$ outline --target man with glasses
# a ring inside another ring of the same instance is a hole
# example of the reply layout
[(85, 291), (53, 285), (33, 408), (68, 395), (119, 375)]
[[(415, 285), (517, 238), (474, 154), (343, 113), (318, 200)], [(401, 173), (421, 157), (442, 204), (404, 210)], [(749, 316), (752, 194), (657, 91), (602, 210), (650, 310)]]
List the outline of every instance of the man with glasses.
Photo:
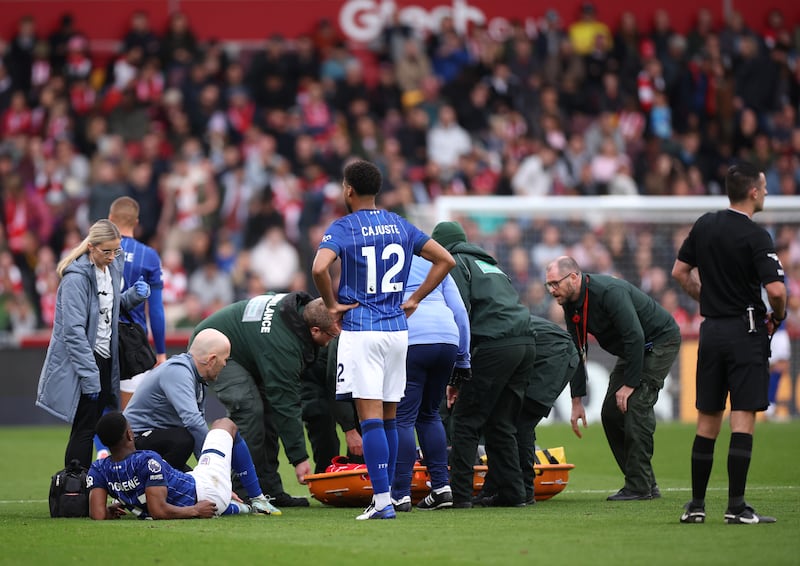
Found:
[[(679, 328), (672, 316), (651, 297), (627, 281), (606, 275), (583, 273), (575, 260), (568, 256), (561, 256), (547, 266), (545, 285), (552, 296), (563, 308), (567, 327), (581, 356), (578, 378), (586, 381), (587, 338), (590, 333), (602, 348), (618, 358), (609, 378), (609, 383), (602, 407), (601, 418), (608, 442), (619, 467), (625, 476), (625, 486), (607, 498), (611, 501), (649, 500), (660, 496), (651, 463), (656, 423), (654, 408), (665, 379), (680, 349), (681, 339)], [(578, 434), (578, 420), (586, 424), (586, 416), (580, 397), (573, 397), (571, 421), (573, 429)]]
[(201, 322), (195, 329), (190, 345), (202, 330), (209, 328), (217, 329), (231, 341), (231, 357), (212, 387), (249, 446), (260, 484), (278, 507), (309, 506), (305, 497), (293, 497), (284, 491), (278, 468), (279, 437), (283, 445), (287, 458), (294, 467), (298, 483), (305, 484), (304, 477), (310, 472), (301, 412), (300, 393), (300, 375), (317, 357), (319, 348), (328, 344), (341, 331), (321, 299), (312, 299), (309, 294), (301, 293), (265, 294), (234, 303), (219, 310)]
[(499, 268), (495, 259), (478, 246), (468, 243), (464, 230), (458, 222), (441, 222), (435, 226), (431, 236), (452, 254), (457, 264), (451, 272), (469, 315), (471, 338), (471, 378), (452, 381), (447, 390), (448, 404), (453, 406), (451, 419), (452, 447), (450, 458), (453, 508), (472, 508), (473, 469), (479, 438), (483, 434), (496, 491), (493, 496), (479, 499), (477, 503), (487, 506), (523, 507), (528, 503), (515, 432), (524, 394), (534, 372), (535, 354), (535, 334), (530, 327), (530, 311), (522, 303), (508, 276)]

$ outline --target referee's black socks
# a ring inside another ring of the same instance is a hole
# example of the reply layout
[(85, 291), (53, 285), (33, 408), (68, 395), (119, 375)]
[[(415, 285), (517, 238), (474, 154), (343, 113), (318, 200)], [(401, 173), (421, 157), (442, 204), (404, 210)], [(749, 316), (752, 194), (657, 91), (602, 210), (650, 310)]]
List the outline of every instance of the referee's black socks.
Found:
[(707, 488), (713, 464), (715, 439), (700, 436), (696, 434), (693, 445), (691, 459), (692, 489), (692, 505), (695, 507), (704, 507), (704, 502)]
[(748, 471), (751, 459), (753, 439), (752, 434), (742, 433), (732, 433), (730, 443), (728, 457), (729, 497), (728, 509), (735, 513), (741, 512), (745, 506), (745, 501), (744, 497)]

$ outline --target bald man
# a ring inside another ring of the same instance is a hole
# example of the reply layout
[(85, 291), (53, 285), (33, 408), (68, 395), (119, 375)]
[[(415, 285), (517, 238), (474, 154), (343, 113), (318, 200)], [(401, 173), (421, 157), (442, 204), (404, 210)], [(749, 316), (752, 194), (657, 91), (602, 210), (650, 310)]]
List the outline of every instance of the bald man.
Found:
[(144, 375), (123, 413), (133, 429), (137, 449), (156, 451), (176, 469), (185, 469), (187, 461), (192, 454), (199, 457), (208, 428), (205, 418), (205, 387), (215, 381), (230, 355), (230, 340), (221, 332), (214, 329), (206, 329), (198, 334), (187, 353), (176, 355)]
[[(587, 336), (592, 334), (600, 347), (618, 358), (611, 372), (601, 412), (602, 423), (610, 448), (625, 479), (624, 487), (606, 498), (610, 501), (628, 501), (649, 500), (661, 497), (652, 466), (656, 421), (654, 409), (666, 377), (680, 351), (681, 341), (680, 329), (672, 316), (651, 297), (627, 281), (606, 275), (583, 273), (573, 257), (562, 256), (547, 265), (545, 285), (552, 297), (562, 306), (567, 329), (571, 335), (581, 357), (574, 380), (580, 391), (585, 392), (586, 375)], [(579, 420), (586, 426), (586, 416), (580, 396), (573, 390), (572, 427), (579, 437)]]
[[(147, 373), (139, 384), (124, 413), (134, 434), (136, 450), (153, 450), (177, 470), (188, 470), (186, 463), (193, 452), (199, 463), (204, 441), (209, 431), (205, 418), (205, 387), (216, 381), (231, 355), (231, 344), (226, 335), (215, 329), (209, 328), (196, 333), (187, 353), (176, 355)], [(263, 494), (246, 441), (237, 432), (234, 442), (234, 459), (239, 462), (236, 473), (246, 491), (253, 512), (279, 516), (281, 512)]]

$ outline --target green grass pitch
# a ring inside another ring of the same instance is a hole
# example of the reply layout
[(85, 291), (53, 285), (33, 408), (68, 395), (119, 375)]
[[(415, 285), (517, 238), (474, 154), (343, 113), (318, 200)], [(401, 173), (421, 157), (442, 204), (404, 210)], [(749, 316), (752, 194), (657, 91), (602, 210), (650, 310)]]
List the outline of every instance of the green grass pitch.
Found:
[[(309, 509), (285, 509), (281, 517), (237, 516), (204, 521), (139, 521), (130, 516), (118, 521), (94, 522), (88, 519), (49, 519), (47, 500), (49, 478), (61, 465), (68, 431), (67, 427), (0, 427), (0, 564), (287, 564), (296, 565), (485, 564), (552, 564), (581, 565), (800, 564), (800, 422), (757, 424), (747, 499), (760, 512), (779, 517), (776, 525), (723, 525), (722, 518), (727, 500), (726, 455), (729, 433), (726, 426), (717, 443), (716, 459), (707, 501), (707, 524), (683, 525), (677, 523), (683, 504), (690, 498), (689, 453), (694, 433), (692, 425), (658, 423), (654, 466), (663, 496), (659, 501), (606, 503), (605, 497), (622, 486), (622, 480), (606, 444), (601, 425), (593, 422), (579, 441), (564, 424), (539, 427), (540, 446), (565, 446), (568, 460), (576, 465), (567, 488), (559, 496), (527, 508), (454, 510), (400, 514), (396, 521), (354, 521), (359, 509), (327, 508), (314, 501)], [(307, 489), (297, 484), (290, 466), (284, 461), (282, 468), (286, 489), (296, 495), (307, 495)]]

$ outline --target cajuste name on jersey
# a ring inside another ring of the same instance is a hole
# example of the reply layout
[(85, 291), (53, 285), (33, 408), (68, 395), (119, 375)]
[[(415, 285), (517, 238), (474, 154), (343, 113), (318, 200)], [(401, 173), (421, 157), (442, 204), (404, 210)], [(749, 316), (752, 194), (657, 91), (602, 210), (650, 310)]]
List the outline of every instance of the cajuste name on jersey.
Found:
[(395, 234), (398, 235), (400, 234), (399, 228), (394, 224), (381, 224), (383, 225), (367, 226), (362, 226), (361, 230), (364, 237)]

